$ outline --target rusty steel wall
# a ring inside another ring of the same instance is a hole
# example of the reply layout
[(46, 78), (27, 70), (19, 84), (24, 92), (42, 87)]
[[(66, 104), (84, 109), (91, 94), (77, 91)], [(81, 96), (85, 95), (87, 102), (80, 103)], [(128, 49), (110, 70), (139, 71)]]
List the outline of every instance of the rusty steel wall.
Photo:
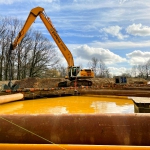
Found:
[(83, 144), (104, 145), (129, 145), (146, 146), (150, 146), (150, 114), (66, 114), (60, 115), (56, 114), (50, 115), (46, 114), (44, 115), (0, 115), (0, 143), (13, 143), (44, 144), (48, 143), (57, 144)]
[(94, 87), (83, 86), (79, 87), (73, 87), (57, 88), (59, 87), (51, 88), (26, 88), (14, 90), (15, 91), (9, 90), (2, 90), (0, 94), (0, 96), (12, 94), (20, 93), (24, 94), (24, 99), (33, 99), (41, 97), (49, 97), (56, 96), (73, 95), (78, 95), (76, 94), (83, 95), (90, 95), (88, 94), (95, 95), (108, 95), (123, 96), (127, 96), (144, 97), (150, 97), (150, 87), (146, 87), (136, 88), (137, 87), (129, 88), (120, 88), (116, 89), (112, 88), (102, 88)]

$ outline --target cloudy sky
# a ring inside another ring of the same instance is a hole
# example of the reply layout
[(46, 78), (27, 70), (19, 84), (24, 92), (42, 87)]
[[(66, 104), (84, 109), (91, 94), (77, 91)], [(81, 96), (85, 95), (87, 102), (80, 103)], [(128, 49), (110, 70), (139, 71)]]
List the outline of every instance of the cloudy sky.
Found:
[[(20, 20), (25, 21), (31, 9), (39, 6), (44, 8), (46, 13), (51, 19), (54, 25), (60, 36), (64, 42), (70, 50), (74, 57), (75, 65), (82, 65), (82, 67), (88, 67), (87, 65), (91, 58), (95, 57), (104, 61), (106, 65), (109, 69), (112, 74), (120, 74), (125, 71), (131, 69), (133, 65), (144, 64), (150, 57), (150, 0), (27, 0), (0, 0), (0, 16), (3, 17), (7, 16), (10, 17), (15, 17)], [(41, 20), (38, 17), (33, 26), (32, 24), (33, 28), (39, 30), (53, 42), (53, 40), (46, 29)], [(65, 60), (62, 56), (60, 51), (58, 51), (64, 65), (67, 66), (67, 64)]]

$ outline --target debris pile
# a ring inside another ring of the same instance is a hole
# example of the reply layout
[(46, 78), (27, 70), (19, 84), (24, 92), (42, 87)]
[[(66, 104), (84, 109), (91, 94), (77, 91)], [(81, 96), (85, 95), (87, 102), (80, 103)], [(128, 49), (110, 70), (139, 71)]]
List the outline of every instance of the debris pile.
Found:
[(18, 84), (20, 88), (50, 88), (57, 87), (57, 84), (62, 81), (64, 80), (60, 78), (25, 78), (27, 79), (20, 80), (15, 82), (15, 84)]

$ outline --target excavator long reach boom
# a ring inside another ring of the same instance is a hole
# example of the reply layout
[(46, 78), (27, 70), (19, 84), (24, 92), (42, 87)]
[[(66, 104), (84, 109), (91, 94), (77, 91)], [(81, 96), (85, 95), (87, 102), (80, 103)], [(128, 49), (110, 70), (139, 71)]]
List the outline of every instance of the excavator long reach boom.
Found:
[[(10, 53), (11, 55), (11, 51), (14, 50), (21, 41), (29, 29), (30, 27), (37, 17), (38, 16), (40, 17), (50, 34), (57, 45), (59, 49), (62, 53), (68, 64), (68, 76), (66, 77), (67, 81), (64, 81), (58, 84), (59, 87), (64, 86), (74, 86), (76, 83), (77, 80), (78, 82), (77, 86), (85, 85), (86, 86), (91, 86), (92, 84), (92, 82), (86, 79), (95, 77), (94, 76), (94, 71), (93, 73), (92, 69), (80, 69), (80, 67), (78, 66), (74, 66), (74, 60), (72, 55), (70, 51), (62, 40), (58, 34), (49, 17), (48, 18), (45, 12), (44, 13), (44, 8), (38, 7), (36, 7), (30, 11), (29, 15), (23, 27), (16, 38), (15, 39), (13, 43), (11, 44), (10, 49)], [(69, 78), (69, 82), (68, 80)]]
[(49, 17), (48, 18), (44, 12), (44, 8), (38, 7), (35, 8), (31, 10), (27, 19), (23, 27), (14, 41), (11, 46), (11, 50), (14, 50), (23, 38), (27, 32), (30, 27), (37, 17), (38, 16), (40, 16), (41, 19), (49, 32), (57, 45), (65, 58), (67, 62), (69, 67), (74, 66), (74, 62), (73, 57), (70, 51), (64, 43), (60, 37), (57, 33), (57, 32), (52, 23)]

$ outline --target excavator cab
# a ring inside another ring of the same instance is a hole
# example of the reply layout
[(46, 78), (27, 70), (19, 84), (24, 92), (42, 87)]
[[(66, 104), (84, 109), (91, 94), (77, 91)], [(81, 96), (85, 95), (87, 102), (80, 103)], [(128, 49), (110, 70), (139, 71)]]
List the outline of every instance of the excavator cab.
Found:
[(80, 67), (78, 66), (72, 66), (68, 68), (68, 75), (70, 80), (74, 80), (77, 76), (80, 70)]
[(58, 82), (58, 87), (66, 87), (73, 86), (71, 87), (78, 86), (92, 86), (92, 81), (86, 79), (93, 78), (94, 76), (94, 74), (92, 69), (80, 69), (80, 66), (70, 66), (72, 67), (68, 67), (68, 76), (65, 77), (65, 79), (69, 79), (70, 80), (63, 81), (59, 83)]

